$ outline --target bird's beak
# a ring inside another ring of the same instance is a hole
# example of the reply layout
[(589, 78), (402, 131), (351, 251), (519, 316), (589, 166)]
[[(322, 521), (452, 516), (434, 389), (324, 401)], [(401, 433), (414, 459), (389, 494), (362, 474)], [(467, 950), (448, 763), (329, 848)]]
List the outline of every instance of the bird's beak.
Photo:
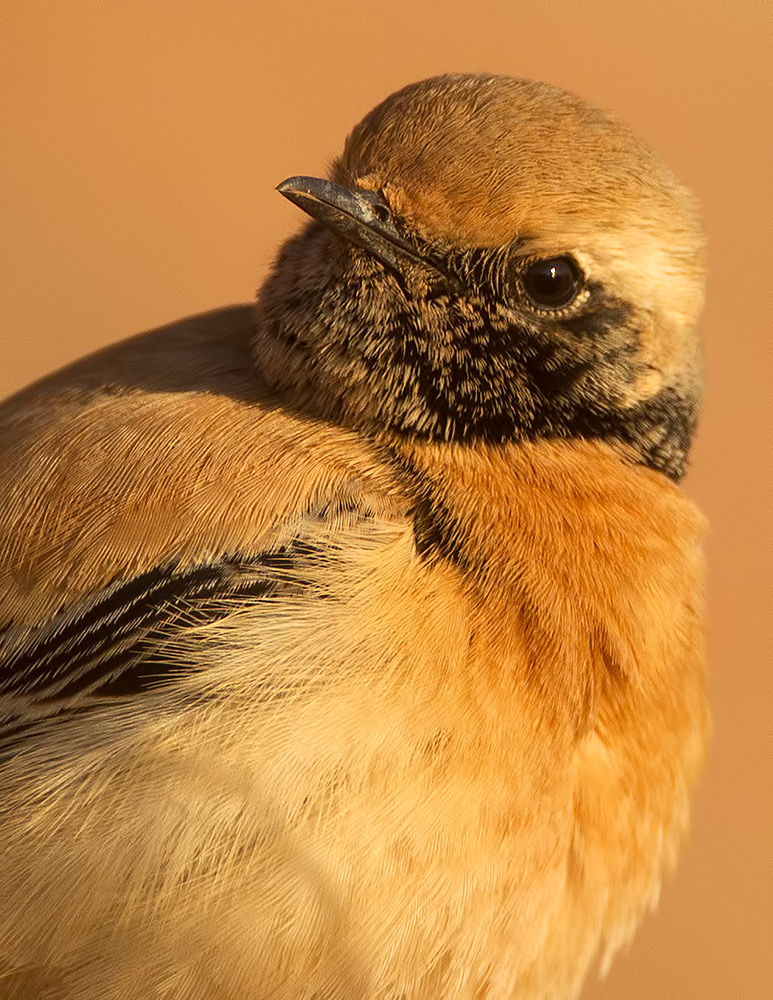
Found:
[(388, 204), (380, 193), (342, 186), (323, 179), (303, 176), (294, 176), (277, 185), (277, 191), (325, 226), (368, 251), (388, 265), (398, 270), (409, 260), (427, 263), (415, 247), (398, 233)]

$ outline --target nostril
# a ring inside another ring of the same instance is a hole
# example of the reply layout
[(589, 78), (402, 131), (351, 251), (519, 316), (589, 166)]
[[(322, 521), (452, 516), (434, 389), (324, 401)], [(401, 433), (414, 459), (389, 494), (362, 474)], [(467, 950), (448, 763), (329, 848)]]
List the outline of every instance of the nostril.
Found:
[(379, 203), (372, 204), (372, 211), (375, 218), (382, 223), (386, 223), (390, 221), (392, 216), (390, 210), (387, 205)]

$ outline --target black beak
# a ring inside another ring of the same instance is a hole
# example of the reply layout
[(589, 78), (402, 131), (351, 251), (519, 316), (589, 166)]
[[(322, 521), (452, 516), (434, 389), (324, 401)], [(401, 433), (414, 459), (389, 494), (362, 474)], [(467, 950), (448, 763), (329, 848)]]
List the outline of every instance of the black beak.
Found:
[(389, 206), (381, 193), (342, 186), (323, 179), (296, 175), (278, 184), (277, 191), (325, 226), (368, 251), (388, 265), (398, 270), (408, 260), (427, 263), (414, 246), (400, 235), (395, 227)]

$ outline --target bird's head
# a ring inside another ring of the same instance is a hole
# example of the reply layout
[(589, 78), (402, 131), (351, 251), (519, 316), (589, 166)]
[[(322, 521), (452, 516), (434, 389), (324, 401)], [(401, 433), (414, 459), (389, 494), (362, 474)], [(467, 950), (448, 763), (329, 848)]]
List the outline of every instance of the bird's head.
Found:
[(353, 131), (328, 180), (293, 176), (278, 189), (316, 220), (285, 245), (258, 298), (257, 364), (273, 385), (316, 414), (374, 434), (384, 430), (441, 441), (498, 441), (580, 437), (606, 440), (677, 480), (682, 475), (701, 389), (696, 324), (703, 303), (704, 244), (694, 200), (657, 156), (624, 126), (570, 94), (545, 84), (503, 77), (454, 75), (435, 78), (402, 89), (373, 110)]

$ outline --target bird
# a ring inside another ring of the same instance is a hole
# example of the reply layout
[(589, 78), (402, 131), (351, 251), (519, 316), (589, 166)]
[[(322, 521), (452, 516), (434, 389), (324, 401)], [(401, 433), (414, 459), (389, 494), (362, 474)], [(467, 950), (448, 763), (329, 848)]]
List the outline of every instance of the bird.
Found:
[(680, 488), (702, 396), (698, 322), (704, 301), (705, 245), (697, 200), (648, 146), (617, 118), (550, 84), (489, 74), (449, 74), (410, 84), (384, 100), (354, 128), (326, 178), (292, 175), (277, 190), (307, 218), (281, 248), (253, 303), (217, 309), (117, 343), (23, 390), (0, 406), (0, 991), (5, 997), (71, 1000), (564, 1000), (578, 995), (592, 970), (603, 971), (651, 908), (684, 840), (710, 731), (703, 632), (703, 516)]

